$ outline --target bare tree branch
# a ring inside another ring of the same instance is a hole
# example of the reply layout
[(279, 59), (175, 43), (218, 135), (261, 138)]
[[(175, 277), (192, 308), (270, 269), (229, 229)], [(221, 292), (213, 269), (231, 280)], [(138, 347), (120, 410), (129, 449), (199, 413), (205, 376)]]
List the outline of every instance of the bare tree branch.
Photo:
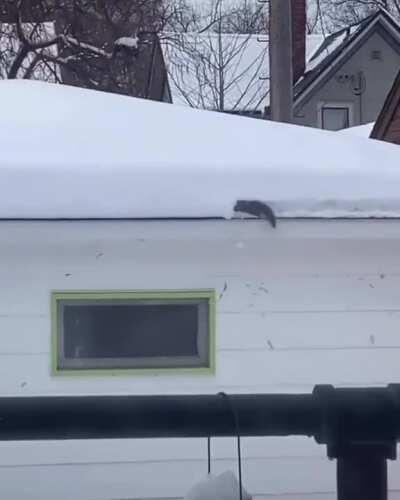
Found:
[(138, 71), (144, 63), (141, 58), (149, 57), (155, 34), (163, 24), (162, 0), (79, 0), (63, 1), (35, 0), (35, 11), (30, 0), (19, 0), (14, 4), (10, 4), (7, 20), (0, 20), (0, 76), (8, 78), (38, 78), (51, 81), (65, 81), (72, 84), (83, 85), (90, 81), (92, 86), (100, 89), (137, 95), (140, 82), (137, 78)]
[[(191, 16), (193, 31), (185, 34), (166, 34), (163, 42), (166, 47), (169, 74), (172, 86), (179, 98), (190, 106), (232, 112), (261, 113), (262, 105), (268, 94), (269, 82), (263, 78), (267, 61), (267, 46), (254, 32), (258, 29), (264, 34), (267, 24), (265, 12), (263, 12), (263, 26), (256, 25), (254, 13), (260, 13), (260, 5), (247, 0), (240, 4), (218, 0), (211, 0), (209, 6)], [(238, 16), (240, 10), (240, 23)]]
[(361, 20), (374, 13), (381, 8), (386, 10), (395, 17), (400, 20), (400, 0), (313, 0), (310, 2), (309, 19), (314, 19), (308, 25), (309, 32), (322, 32), (324, 29), (331, 32), (352, 25), (359, 23)]

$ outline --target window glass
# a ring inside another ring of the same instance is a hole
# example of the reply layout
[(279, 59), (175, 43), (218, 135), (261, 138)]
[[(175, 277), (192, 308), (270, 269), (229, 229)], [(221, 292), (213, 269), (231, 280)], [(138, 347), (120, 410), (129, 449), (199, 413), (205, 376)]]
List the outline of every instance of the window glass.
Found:
[(349, 112), (349, 108), (345, 107), (322, 107), (322, 127), (323, 129), (335, 131), (347, 128), (350, 126)]
[(57, 364), (59, 369), (124, 368), (161, 368), (184, 367), (208, 367), (210, 363), (210, 299), (204, 298), (175, 299), (171, 300), (122, 299), (110, 300), (80, 298), (72, 299), (57, 299)]

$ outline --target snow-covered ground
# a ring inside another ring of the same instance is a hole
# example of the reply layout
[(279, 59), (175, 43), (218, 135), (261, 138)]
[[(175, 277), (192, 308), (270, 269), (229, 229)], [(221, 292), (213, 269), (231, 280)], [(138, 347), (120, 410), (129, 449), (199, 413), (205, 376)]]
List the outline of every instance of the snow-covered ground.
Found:
[(232, 217), (234, 204), (239, 199), (258, 200), (268, 203), (280, 217), (400, 217), (400, 201), (398, 187), (400, 180), (400, 148), (396, 146), (330, 132), (238, 117), (58, 85), (27, 81), (2, 81), (0, 85), (0, 125), (2, 132), (0, 139), (0, 217), (6, 218), (99, 218)]

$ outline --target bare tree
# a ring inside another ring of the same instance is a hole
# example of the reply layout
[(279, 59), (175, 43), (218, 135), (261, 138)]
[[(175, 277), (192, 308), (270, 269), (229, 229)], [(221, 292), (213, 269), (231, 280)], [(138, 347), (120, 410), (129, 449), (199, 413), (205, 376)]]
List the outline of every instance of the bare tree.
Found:
[(267, 33), (268, 21), (268, 9), (265, 2), (250, 0), (232, 0), (227, 7), (222, 18), (221, 28), (223, 32), (228, 33), (255, 34)]
[(395, 17), (400, 19), (400, 0), (314, 0), (310, 2), (309, 15), (309, 24), (308, 26), (309, 32), (320, 31), (324, 31), (331, 32), (357, 23), (376, 12), (380, 8), (384, 8)]
[(62, 81), (74, 84), (82, 84), (88, 87), (124, 93), (132, 93), (137, 83), (135, 74), (138, 64), (137, 60), (160, 27), (161, 0), (20, 0), (16, 1), (0, 0), (0, 77), (5, 78), (35, 78), (51, 81)]
[(202, 5), (200, 9), (191, 6), (190, 23), (183, 25), (190, 27), (165, 34), (163, 41), (165, 48), (167, 67), (174, 100), (193, 107), (229, 112), (252, 114), (261, 114), (268, 94), (268, 82), (265, 76), (268, 62), (267, 47), (267, 40), (264, 34), (267, 24), (264, 6), (249, 0), (239, 3), (226, 2), (222, 0), (211, 0), (208, 4)]
[(225, 0), (220, 1), (212, 0), (208, 0), (196, 3), (191, 0), (169, 0), (162, 3), (164, 7), (162, 17), (163, 23), (163, 30), (173, 32), (194, 32), (199, 31), (203, 32), (208, 31), (242, 34), (257, 34), (266, 33), (268, 22), (268, 9), (266, 6), (267, 0)]
[(167, 32), (175, 33), (196, 31), (198, 27), (199, 13), (198, 9), (194, 3), (192, 3), (188, 0), (171, 0), (162, 2), (162, 13), (161, 18), (163, 23), (162, 26), (162, 31)]

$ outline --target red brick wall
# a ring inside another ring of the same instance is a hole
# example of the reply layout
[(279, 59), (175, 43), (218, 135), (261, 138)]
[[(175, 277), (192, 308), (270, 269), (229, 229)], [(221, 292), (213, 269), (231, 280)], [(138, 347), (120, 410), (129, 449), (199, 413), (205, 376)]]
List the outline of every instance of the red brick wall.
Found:
[(307, 19), (306, 10), (306, 0), (292, 0), (292, 14), (293, 36), (293, 65), (294, 81), (296, 81), (305, 73), (306, 59), (306, 23)]
[(390, 125), (386, 134), (385, 139), (386, 141), (395, 143), (400, 145), (400, 107), (398, 107), (395, 116)]

